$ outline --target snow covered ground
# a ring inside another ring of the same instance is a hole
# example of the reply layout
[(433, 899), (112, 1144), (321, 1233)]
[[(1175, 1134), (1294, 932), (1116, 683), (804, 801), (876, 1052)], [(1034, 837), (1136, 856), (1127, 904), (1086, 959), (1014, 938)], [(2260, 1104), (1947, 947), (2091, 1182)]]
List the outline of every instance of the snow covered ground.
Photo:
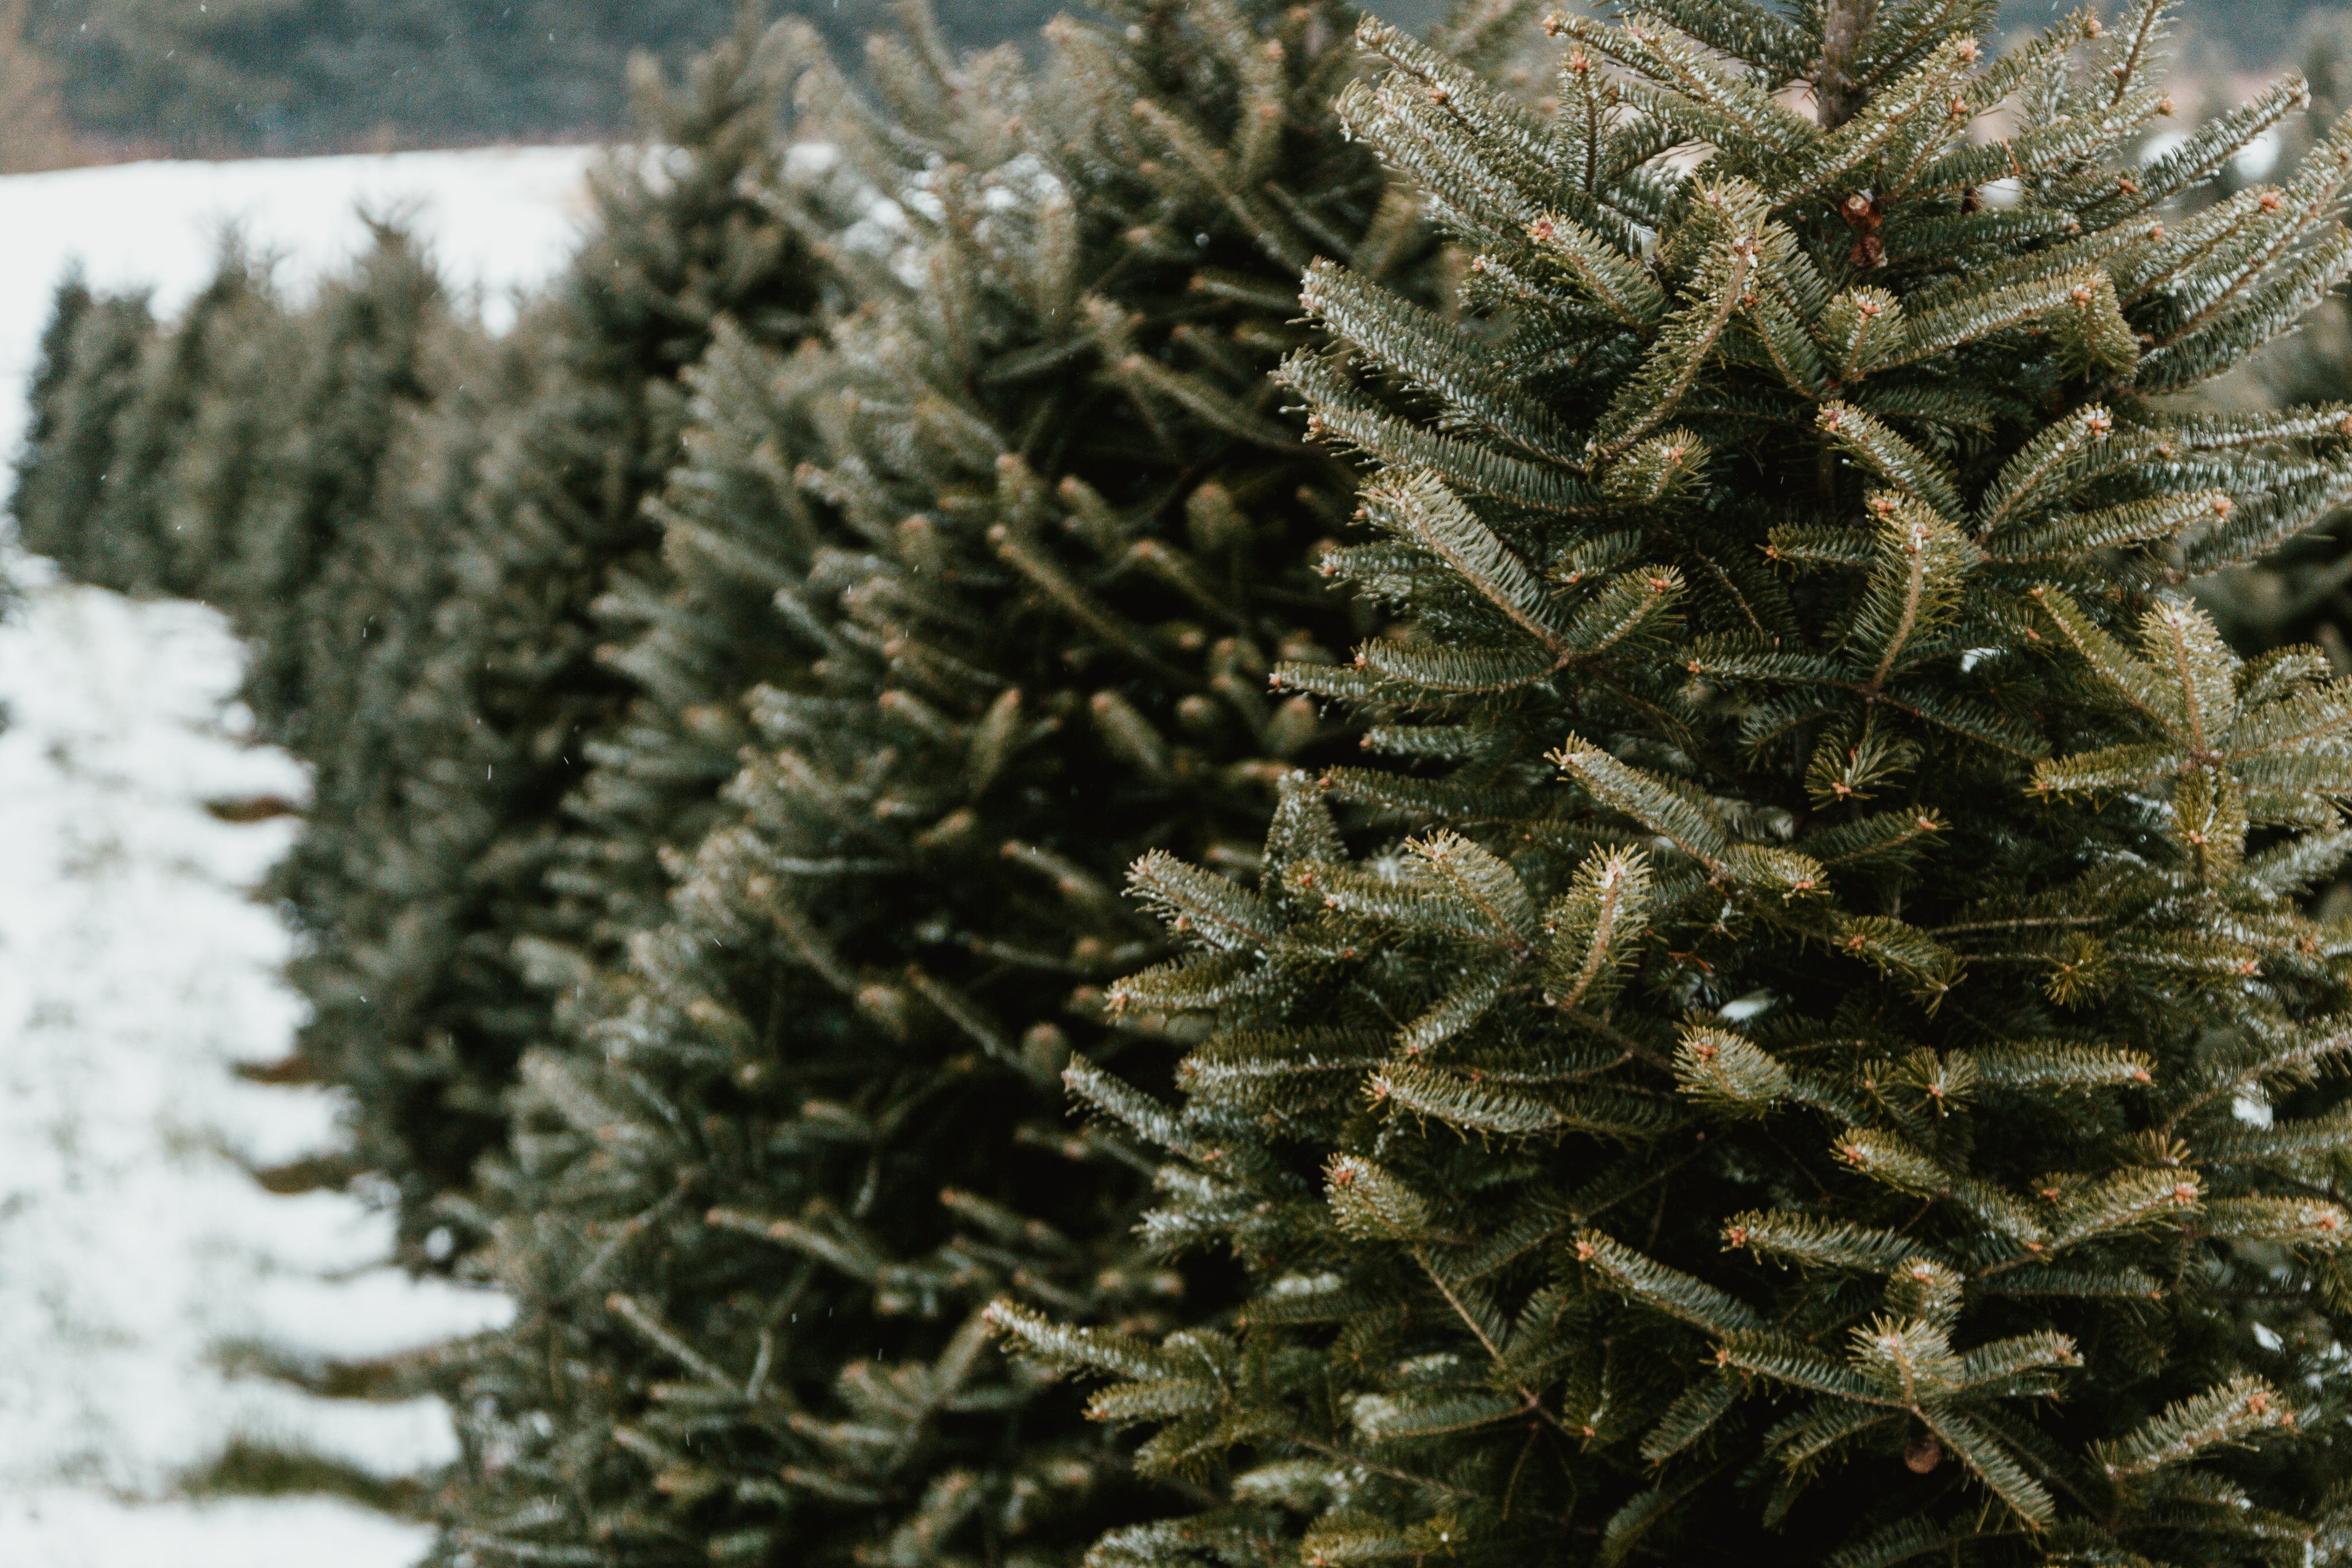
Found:
[[(30, 1568), (398, 1568), (423, 1550), (425, 1532), (341, 1502), (316, 1500), (193, 1502), (173, 1495), (173, 1479), (242, 1435), (336, 1456), (383, 1475), (409, 1473), (451, 1452), (446, 1416), (430, 1402), (366, 1406), (320, 1401), (226, 1369), (220, 1351), (242, 1340), (349, 1357), (404, 1348), (499, 1322), (504, 1304), (485, 1295), (415, 1283), (379, 1264), (390, 1243), (385, 1218), (340, 1196), (269, 1197), (244, 1171), (332, 1145), (336, 1111), (327, 1093), (247, 1085), (228, 1068), (282, 1056), (299, 1006), (275, 978), (289, 936), (246, 892), (290, 840), (289, 820), (232, 826), (202, 810), (205, 800), (304, 789), (299, 768), (285, 755), (246, 743), (233, 693), (242, 653), (218, 616), (192, 603), (141, 604), (64, 583), (0, 539), (0, 571), (27, 590), (0, 637), (0, 1565)], [(562, 260), (583, 208), (582, 148), (214, 163), (148, 164), (0, 179), (0, 447), (13, 455), (50, 288), (70, 261), (100, 286), (152, 285), (158, 308), (173, 309), (205, 279), (224, 222), (279, 254), (297, 285), (357, 250), (356, 205), (408, 205), (452, 278), (498, 296), (542, 277)]]

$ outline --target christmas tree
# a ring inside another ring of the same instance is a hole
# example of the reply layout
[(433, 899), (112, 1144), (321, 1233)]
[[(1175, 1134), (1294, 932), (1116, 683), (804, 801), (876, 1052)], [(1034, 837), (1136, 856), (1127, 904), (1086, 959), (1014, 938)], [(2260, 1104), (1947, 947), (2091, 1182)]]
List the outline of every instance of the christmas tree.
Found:
[[(58, 287), (28, 391), (29, 416), (24, 446), (16, 457), (9, 503), (23, 543), (34, 551), (55, 557), (92, 581), (124, 591), (153, 591), (155, 541), (142, 537), (127, 550), (112, 543), (103, 524), (106, 481), (114, 465), (116, 424), (138, 397), (142, 361), (152, 353), (158, 329), (143, 296), (101, 296), (74, 275)], [(215, 298), (224, 291), (216, 286), (205, 298)]]
[(446, 392), (436, 371), (475, 360), (457, 345), (481, 337), (448, 309), (436, 277), (401, 228), (377, 222), (371, 248), (300, 307), (290, 306), (264, 267), (232, 237), (211, 280), (174, 321), (156, 323), (140, 295), (97, 298), (77, 280), (59, 289), (32, 391), (32, 420), (11, 505), (26, 543), (82, 580), (126, 593), (197, 598), (225, 612), (254, 652), (242, 693), (265, 739), (297, 749), (321, 769), (335, 765), (331, 733), (350, 718), (354, 703), (334, 688), (356, 672), (362, 626), (401, 607), (365, 557), (410, 425)]
[[(396, 733), (449, 577), (447, 509), (420, 503), (460, 499), (488, 402), (513, 403), (530, 383), (514, 368), (530, 355), (522, 341), (497, 344), (447, 304), (437, 278), (404, 232), (378, 223), (372, 249), (299, 307), (289, 303), (260, 265), (231, 243), (213, 279), (175, 321), (157, 324), (141, 297), (98, 298), (76, 282), (60, 289), (33, 390), (31, 424), (11, 502), (24, 541), (80, 580), (125, 592), (198, 598), (222, 611), (252, 651), (242, 692), (263, 738), (296, 751), (314, 775), (303, 834), (268, 887), (309, 940), (293, 977), (317, 1001), (313, 974), (348, 964), (354, 914), (382, 880), (375, 832), (399, 811), (405, 785)], [(271, 1075), (316, 1081), (331, 1072), (316, 1052), (298, 1052)]]
[[(442, 374), (483, 354), (474, 326), (452, 312), (430, 262), (401, 229), (378, 225), (373, 244), (348, 275), (329, 280), (308, 308), (274, 329), (237, 331), (205, 397), (145, 423), (156, 446), (173, 453), (171, 468), (140, 487), (160, 499), (153, 529), (183, 564), (170, 576), (200, 583), (195, 595), (226, 608), (252, 651), (243, 691), (267, 737), (308, 758), (323, 783), (339, 768), (338, 730), (358, 714), (349, 688), (363, 668), (373, 622), (404, 611), (381, 574), (384, 516), (411, 469), (412, 424), (436, 412), (452, 389)], [(299, 379), (287, 381), (289, 361), (302, 367)], [(193, 323), (182, 323), (173, 337), (185, 341)]]
[(100, 298), (76, 283), (61, 291), (33, 391), (34, 419), (12, 504), (27, 543), (85, 580), (128, 591), (197, 596), (224, 609), (253, 649), (247, 692), (267, 737), (297, 749), (317, 780), (301, 840), (272, 886), (309, 938), (291, 975), (311, 1009), (294, 1056), (273, 1071), (352, 1090), (353, 1167), (383, 1174), (400, 1188), (403, 1239), (419, 1264), (448, 1251), (432, 1233), (466, 1214), (434, 1207), (505, 1134), (504, 1093), (522, 1047), (549, 1030), (548, 1009), (517, 967), (515, 944), (527, 934), (569, 935), (586, 922), (582, 906), (545, 894), (567, 836), (558, 806), (589, 766), (584, 744), (623, 712), (630, 688), (599, 664), (593, 603), (613, 573), (646, 568), (655, 545), (640, 505), (673, 463), (686, 399), (677, 382), (725, 319), (761, 340), (792, 340), (809, 329), (824, 277), (806, 234), (817, 197), (781, 176), (782, 98), (809, 46), (797, 25), (763, 32), (747, 22), (677, 88), (638, 73), (646, 133), (664, 152), (623, 151), (595, 176), (596, 225), (564, 277), (497, 342), (449, 310), (434, 273), (395, 227), (379, 225), (374, 251), (298, 310), (234, 247), (212, 284), (177, 321), (159, 327), (141, 298)]
[[(2351, 603), (2343, 593), (2352, 576), (2352, 521), (2340, 513), (2263, 559), (2228, 570), (2196, 585), (2196, 593), (2233, 646), (2244, 651), (2261, 651), (2294, 643), (2317, 643), (2339, 671), (2352, 671)], [(2344, 391), (2352, 357), (2352, 317), (2340, 289), (2320, 301), (2294, 331), (2254, 357), (2224, 384), (2233, 402), (2249, 406), (2275, 406), (2326, 400)], [(2312, 97), (2309, 110), (2300, 120), (2279, 127), (2258, 151), (2257, 158), (2294, 158), (2352, 101), (2352, 34), (2340, 13), (2310, 17), (2300, 33), (2297, 55)], [(2242, 167), (2231, 166), (2210, 189), (2223, 197), (2260, 182)]]
[(142, 294), (100, 297), (72, 277), (58, 288), (30, 391), (31, 420), (10, 503), (26, 544), (86, 580), (131, 595), (198, 598), (228, 612), (258, 653), (245, 694), (272, 742), (296, 746), (311, 703), (299, 690), (301, 629), (330, 558), (366, 524), (404, 418), (436, 396), (428, 368), (458, 325), (430, 267), (398, 225), (370, 219), (371, 247), (299, 307), (289, 302), (265, 263), (230, 235), (210, 280), (173, 321), (156, 322)]
[[(825, 77), (826, 135), (898, 212), (831, 243), (856, 304), (818, 347), (785, 351), (723, 334), (695, 378), (699, 418), (660, 502), (668, 588), (616, 590), (608, 609), (644, 629), (614, 661), (645, 688), (578, 806), (591, 832), (564, 874), (604, 885), (621, 967), (596, 942), (530, 946), (579, 1041), (526, 1061), (510, 1167), (485, 1184), (498, 1237), (482, 1260), (520, 1302), (515, 1330), (479, 1353), (460, 1403), (470, 1458), (451, 1549), (489, 1559), (608, 1551), (647, 1562), (1072, 1563), (1102, 1527), (1145, 1514), (1123, 1450), (990, 1346), (980, 1311), (1001, 1291), (1105, 1322), (1171, 1326), (1218, 1304), (1221, 1288), (1153, 1265), (1130, 1233), (1150, 1164), (1126, 1140), (1066, 1128), (1058, 1076), (1076, 1040), (1104, 1052), (1100, 985), (1160, 946), (1116, 891), (1120, 866), (1154, 842), (1247, 862), (1292, 760), (1341, 756), (1350, 737), (1262, 689), (1274, 660), (1327, 658), (1360, 628), (1307, 563), (1354, 503), (1347, 468), (1307, 446), (1265, 373), (1306, 337), (1293, 321), (1297, 269), (1328, 253), (1424, 297), (1434, 256), (1413, 210), (1327, 110), (1358, 66), (1338, 6), (1146, 0), (1113, 8), (1120, 30), (1060, 24), (1041, 73), (1007, 53), (952, 57), (922, 19), (869, 57), (880, 107), (866, 110)], [(1508, 28), (1507, 6), (1448, 35), (1469, 52)]]
[(415, 577), (404, 598), (415, 615), (376, 656), (371, 748), (351, 755), (375, 809), (343, 830), (307, 834), (304, 852), (352, 868), (297, 977), (313, 1008), (299, 1051), (320, 1075), (353, 1089), (359, 1158), (400, 1184), (404, 1239), (417, 1249), (464, 1212), (434, 1207), (505, 1134), (501, 1098), (522, 1049), (545, 1030), (546, 1010), (516, 965), (515, 943), (529, 933), (571, 931), (579, 912), (545, 894), (544, 876), (563, 835), (557, 807), (588, 766), (582, 742), (626, 701), (626, 688), (598, 663), (593, 604), (610, 574), (653, 549), (639, 505), (672, 462), (685, 401), (676, 379), (699, 354), (721, 316), (787, 340), (806, 329), (823, 280), (789, 214), (771, 211), (746, 193), (754, 186), (782, 189), (780, 117), (800, 37), (791, 27), (763, 33), (746, 26), (700, 60), (682, 87), (642, 75), (638, 90), (647, 137), (666, 151), (616, 155), (595, 178), (596, 225), (565, 275), (520, 327), (519, 395), (452, 397), (426, 447), (453, 467), (413, 466), (413, 493), (388, 505), (376, 549)]
[(1148, 1234), (1168, 1249), (1229, 1249), (1253, 1282), (1231, 1320), (1153, 1339), (1009, 1299), (992, 1315), (1034, 1354), (1108, 1377), (1093, 1414), (1154, 1428), (1139, 1458), (1180, 1475), (1234, 1467), (1229, 1505), (1110, 1536), (1095, 1563), (2325, 1563), (2343, 1552), (2346, 1117), (2326, 1071), (2352, 1044), (2344, 928), (2312, 921), (2298, 898), (2352, 853), (2352, 693), (2308, 647), (2241, 658), (2182, 590), (2304, 529), (2352, 486), (2352, 410), (2199, 414), (2179, 400), (2289, 327), (2352, 267), (2339, 210), (2352, 169), (2352, 126), (2328, 129), (2285, 176), (2184, 216), (2165, 206), (2304, 99), (2289, 79), (2141, 162), (2120, 154), (2173, 108), (2158, 78), (2168, 6), (2144, 0), (2106, 26), (2081, 15), (1996, 58), (1987, 6), (1666, 0), (1616, 25), (1562, 18), (1557, 103), (1530, 110), (1391, 32), (1365, 30), (1391, 72), (1342, 97), (1342, 118), (1406, 171), (1474, 256), (1454, 321), (1324, 261), (1303, 293), (1334, 343), (1286, 362), (1319, 432), (1371, 461), (1361, 537), (1325, 568), (1401, 618), (1344, 664), (1283, 664), (1273, 685), (1361, 713), (1382, 764), (1292, 775), (1256, 876), (1153, 852), (1133, 879), (1191, 950), (1111, 988), (1129, 1027), (1187, 1040), (1173, 1100), (1084, 1061), (1068, 1079), (1104, 1116), (1170, 1152)]

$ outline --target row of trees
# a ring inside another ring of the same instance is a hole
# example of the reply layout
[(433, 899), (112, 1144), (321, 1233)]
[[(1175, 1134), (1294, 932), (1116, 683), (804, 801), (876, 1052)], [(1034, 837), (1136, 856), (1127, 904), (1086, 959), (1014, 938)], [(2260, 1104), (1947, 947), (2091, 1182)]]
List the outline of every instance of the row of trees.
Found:
[[(20, 37), (58, 80), (76, 130), (111, 144), (195, 155), (320, 151), (373, 144), (413, 146), (467, 141), (597, 134), (619, 129), (627, 113), (624, 65), (639, 54), (674, 71), (729, 29), (741, 0), (688, 0), (585, 5), (577, 0), (10, 0), (0, 7), (0, 39)], [(939, 8), (943, 25), (960, 47), (981, 47), (1027, 35), (1054, 13), (1042, 0), (951, 0)], [(888, 17), (884, 0), (792, 0), (758, 8), (799, 14), (835, 42), (851, 46)]]
[[(628, 5), (501, 0), (374, 0), (362, 6), (325, 0), (226, 0), (208, 5), (176, 0), (9, 0), (0, 6), (0, 102), (28, 83), (61, 88), (74, 130), (105, 146), (211, 155), (602, 133), (620, 127), (626, 113), (622, 65), (640, 52), (673, 72), (727, 29), (740, 0), (672, 0)], [(2209, 59), (2245, 65), (2281, 57), (2316, 8), (2305, 0), (2215, 0), (2193, 19)], [(960, 49), (1030, 39), (1057, 8), (1045, 0), (944, 0), (935, 8), (949, 40)], [(855, 53), (864, 37), (889, 21), (887, 0), (765, 0), (767, 12), (801, 16), (835, 47)], [(1443, 11), (1436, 0), (1382, 0), (1369, 9), (1401, 26), (1420, 27)], [(2048, 6), (2011, 0), (1999, 18), (2002, 28), (2033, 28), (2048, 20)], [(73, 156), (40, 106), (47, 157), (29, 154), (24, 166), (47, 167)], [(0, 125), (0, 170), (10, 141), (25, 141), (20, 113)]]
[[(2294, 79), (2143, 159), (2168, 115), (2160, 0), (1991, 53), (1991, 7), (1677, 0), (1617, 26), (1472, 3), (1421, 41), (1321, 0), (1122, 0), (1020, 52), (955, 53), (923, 11), (870, 46), (856, 90), (805, 27), (740, 28), (644, 109), (669, 159), (614, 162), (576, 264), (507, 339), (467, 322), (396, 230), (352, 277), (296, 305), (241, 256), (177, 321), (69, 285), (51, 326), (14, 506), (26, 541), (92, 582), (219, 604), (254, 648), (247, 701), (315, 772), (303, 837), (272, 888), (308, 940), (294, 974), (312, 1017), (278, 1075), (341, 1084), (354, 1108), (351, 1157), (268, 1177), (391, 1183), (408, 1262), (498, 1282), (519, 1305), (511, 1329), (394, 1364), (289, 1374), (450, 1397), (467, 1452), (441, 1499), (449, 1563), (994, 1564), (1683, 1561), (2324, 1563), (2352, 1546), (2340, 1364), (2352, 1128), (2326, 1071), (2352, 1042), (2352, 937), (2313, 910), (2351, 851), (2352, 692), (2308, 646), (2332, 595), (2283, 615), (2254, 564), (2352, 495), (2352, 409), (2203, 412), (2188, 397), (2287, 329), (2351, 268), (2352, 129), (2323, 127), (2278, 185), (2210, 183), (2310, 95)], [(2188, 588), (2233, 611), (2234, 651)]]

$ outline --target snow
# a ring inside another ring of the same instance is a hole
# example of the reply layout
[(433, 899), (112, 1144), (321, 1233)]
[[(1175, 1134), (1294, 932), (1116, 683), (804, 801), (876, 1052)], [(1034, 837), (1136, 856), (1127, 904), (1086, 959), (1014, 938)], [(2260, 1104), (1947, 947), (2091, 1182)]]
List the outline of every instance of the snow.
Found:
[(0, 1560), (25, 1568), (362, 1568), (414, 1563), (422, 1551), (422, 1535), (355, 1506), (322, 1500), (268, 1500), (238, 1499), (200, 1503), (164, 1501), (131, 1509), (84, 1490), (29, 1500), (20, 1514), (14, 1507), (0, 1516)]
[[(0, 571), (26, 590), (0, 634), (0, 1563), (14, 1568), (397, 1568), (425, 1550), (423, 1529), (324, 1498), (193, 1500), (173, 1492), (175, 1479), (241, 1436), (331, 1455), (382, 1475), (414, 1473), (452, 1455), (446, 1412), (430, 1401), (371, 1405), (326, 1401), (231, 1371), (226, 1351), (257, 1341), (305, 1355), (376, 1355), (496, 1325), (509, 1310), (496, 1296), (411, 1279), (387, 1267), (389, 1217), (341, 1194), (271, 1197), (246, 1171), (334, 1145), (338, 1105), (328, 1092), (252, 1085), (229, 1068), (284, 1055), (301, 1005), (278, 978), (291, 939), (249, 891), (292, 838), (290, 818), (234, 826), (205, 811), (205, 800), (305, 791), (294, 759), (247, 739), (249, 719), (231, 700), (243, 653), (217, 614), (185, 601), (142, 604), (69, 584), (0, 539)], [(13, 455), (51, 287), (71, 261), (101, 287), (152, 286), (158, 309), (173, 310), (204, 282), (224, 222), (284, 257), (281, 276), (298, 288), (361, 247), (356, 209), (405, 205), (452, 279), (495, 298), (542, 277), (562, 260), (583, 212), (583, 148), (212, 163), (155, 163), (0, 179), (0, 450)]]

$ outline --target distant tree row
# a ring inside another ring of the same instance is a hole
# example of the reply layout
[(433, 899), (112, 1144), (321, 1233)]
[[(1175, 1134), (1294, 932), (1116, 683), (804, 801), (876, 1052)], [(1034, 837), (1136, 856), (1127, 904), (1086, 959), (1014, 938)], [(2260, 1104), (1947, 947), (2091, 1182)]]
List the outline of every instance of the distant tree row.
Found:
[[(209, 155), (573, 135), (614, 131), (625, 119), (625, 60), (647, 52), (675, 70), (726, 30), (740, 0), (11, 0), (0, 5), (0, 101), (15, 106), (21, 81), (58, 82), (76, 130), (105, 145)], [(2205, 41), (2244, 66), (2262, 66), (2296, 53), (2297, 33), (2316, 6), (2308, 0), (2216, 0), (2199, 20)], [(1064, 0), (940, 0), (938, 18), (951, 45), (966, 48), (1031, 37), (1057, 11), (1090, 9)], [(751, 0), (758, 11), (804, 16), (835, 47), (854, 56), (865, 37), (888, 22), (894, 0)], [(1442, 8), (1433, 0), (1391, 0), (1370, 9), (1405, 26), (1425, 26)], [(2008, 0), (2000, 15), (2007, 28), (2038, 26), (2063, 5)], [(23, 113), (11, 113), (0, 136), (0, 167), (54, 160), (47, 152), (9, 157), (9, 140), (22, 140)], [(37, 78), (6, 57), (13, 12), (43, 68)]]
[[(100, 141), (163, 152), (210, 155), (566, 136), (610, 131), (625, 118), (625, 60), (642, 51), (676, 68), (728, 28), (738, 0), (30, 0), (24, 9), (26, 39), (52, 63), (76, 130)], [(1055, 0), (949, 0), (939, 7), (943, 26), (957, 46), (983, 46), (1030, 34), (1060, 6)], [(887, 19), (889, 0), (752, 0), (758, 10), (802, 13), (837, 44), (856, 42)]]
[(79, 161), (79, 148), (65, 116), (54, 64), (26, 42), (23, 0), (0, 0), (0, 174), (61, 166)]
[[(103, 147), (196, 155), (317, 152), (360, 146), (394, 147), (609, 133), (626, 119), (626, 59), (647, 53), (674, 71), (724, 33), (742, 0), (7, 0), (0, 5), (0, 103), (15, 104), (17, 83), (59, 87), (74, 130)], [(963, 49), (1028, 38), (1055, 12), (1090, 8), (1061, 0), (944, 0), (935, 9), (950, 44)], [(803, 15), (834, 47), (854, 57), (865, 38), (890, 20), (891, 0), (749, 0), (755, 12)], [(11, 152), (26, 117), (13, 112), (0, 136), (0, 171), (64, 162), (54, 138)], [(1394, 0), (1376, 9), (1411, 26), (1435, 16), (1435, 0)]]

